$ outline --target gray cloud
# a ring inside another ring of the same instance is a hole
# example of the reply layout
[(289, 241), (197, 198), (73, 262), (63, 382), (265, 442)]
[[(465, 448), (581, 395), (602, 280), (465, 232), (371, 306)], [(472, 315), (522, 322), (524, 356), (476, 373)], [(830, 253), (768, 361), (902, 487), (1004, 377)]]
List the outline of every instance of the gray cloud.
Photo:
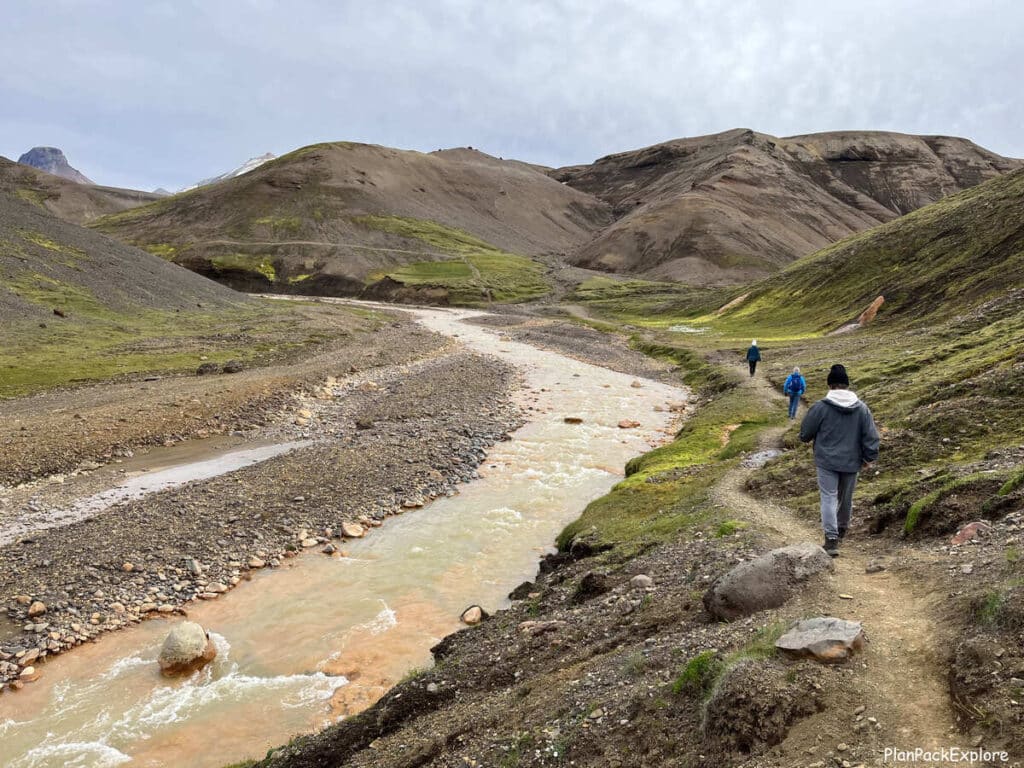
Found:
[(999, 153), (1024, 157), (1024, 108), (1019, 97), (1024, 6), (1009, 1), (941, 2), (756, 2), (576, 0), (399, 0), (362, 2), (244, 0), (152, 2), (54, 0), (8, 7), (0, 31), (0, 154), (14, 157), (35, 144), (64, 147), (73, 165), (101, 183), (149, 188), (181, 186), (269, 150), (280, 153), (318, 140), (356, 140), (424, 150), (469, 144), (498, 155), (554, 165), (588, 162), (599, 156), (672, 138), (744, 126), (779, 135), (848, 128), (963, 135)]

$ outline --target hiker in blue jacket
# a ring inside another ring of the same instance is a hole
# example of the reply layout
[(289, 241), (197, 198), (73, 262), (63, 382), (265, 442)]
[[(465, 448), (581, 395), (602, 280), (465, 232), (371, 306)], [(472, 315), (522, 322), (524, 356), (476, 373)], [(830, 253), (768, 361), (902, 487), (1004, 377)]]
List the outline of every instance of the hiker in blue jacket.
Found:
[(745, 357), (749, 364), (749, 369), (750, 375), (752, 378), (755, 374), (756, 365), (761, 359), (760, 351), (757, 345), (757, 340), (753, 339)]
[(849, 377), (843, 365), (832, 365), (827, 378), (829, 393), (810, 408), (802, 421), (799, 438), (804, 443), (812, 441), (820, 495), (821, 519), (825, 537), (824, 549), (832, 557), (838, 556), (839, 541), (846, 535), (852, 514), (852, 499), (859, 471), (868, 467), (878, 458), (880, 438), (870, 410), (849, 388)]
[(793, 371), (784, 382), (783, 393), (789, 396), (789, 419), (795, 419), (800, 399), (803, 394), (806, 390), (806, 382), (800, 371), (799, 367), (794, 367)]

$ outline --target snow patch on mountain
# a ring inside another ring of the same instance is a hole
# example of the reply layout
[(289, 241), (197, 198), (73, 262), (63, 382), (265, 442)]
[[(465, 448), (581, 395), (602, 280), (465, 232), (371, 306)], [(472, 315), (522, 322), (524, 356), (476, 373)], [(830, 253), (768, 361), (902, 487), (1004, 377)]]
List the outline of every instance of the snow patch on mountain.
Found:
[(251, 158), (240, 166), (228, 172), (209, 178), (202, 180), (177, 191), (184, 192), (230, 179), (239, 176), (255, 169), (267, 162), (276, 158), (274, 154), (269, 152), (260, 156)]

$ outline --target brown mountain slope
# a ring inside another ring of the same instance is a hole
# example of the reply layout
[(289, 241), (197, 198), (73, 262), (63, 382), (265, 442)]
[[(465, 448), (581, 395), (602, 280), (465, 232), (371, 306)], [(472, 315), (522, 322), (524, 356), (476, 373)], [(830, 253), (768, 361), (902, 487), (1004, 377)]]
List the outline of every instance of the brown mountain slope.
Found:
[(964, 139), (879, 132), (839, 132), (781, 138), (739, 129), (715, 135), (677, 140), (600, 159), (591, 165), (553, 170), (552, 177), (611, 204), (617, 220), (574, 254), (571, 261), (580, 266), (699, 284), (727, 284), (764, 276), (799, 258), (855, 232), (859, 232), (1024, 165), (1024, 161), (1002, 158)]
[(79, 224), (85, 223), (104, 215), (121, 211), (161, 199), (161, 194), (81, 183), (53, 175), (25, 165), (0, 157), (0, 193), (6, 193), (36, 205), (67, 221)]
[(93, 231), (64, 221), (28, 202), (0, 191), (0, 317), (7, 321), (53, 318), (53, 309), (64, 310), (68, 321), (76, 322), (91, 314), (157, 310), (188, 310), (200, 304), (211, 307), (248, 302), (246, 297), (150, 254)]
[(245, 175), (102, 219), (95, 225), (103, 231), (243, 289), (345, 294), (361, 293), (368, 284), (389, 276), (381, 285), (422, 287), (486, 298), (523, 298), (544, 293), (543, 269), (525, 258), (575, 250), (611, 221), (609, 206), (522, 163), (501, 160), (467, 148), (425, 154), (365, 144), (331, 143), (303, 148), (270, 162)]

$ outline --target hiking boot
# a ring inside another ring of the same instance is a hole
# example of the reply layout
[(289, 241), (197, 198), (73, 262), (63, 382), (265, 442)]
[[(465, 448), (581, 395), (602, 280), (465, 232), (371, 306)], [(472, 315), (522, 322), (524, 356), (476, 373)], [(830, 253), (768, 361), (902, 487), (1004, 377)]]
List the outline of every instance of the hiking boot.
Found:
[(839, 553), (839, 539), (826, 536), (823, 548), (830, 557), (838, 557)]
[(841, 542), (844, 539), (847, 533), (848, 529), (845, 527), (838, 527), (838, 537)]

